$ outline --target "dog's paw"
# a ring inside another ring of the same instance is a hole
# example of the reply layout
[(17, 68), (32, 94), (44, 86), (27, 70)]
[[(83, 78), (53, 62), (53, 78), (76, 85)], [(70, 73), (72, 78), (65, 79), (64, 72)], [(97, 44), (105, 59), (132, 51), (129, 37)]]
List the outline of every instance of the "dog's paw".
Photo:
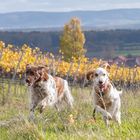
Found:
[(108, 112), (107, 112), (105, 117), (110, 120), (111, 118), (112, 120), (112, 115)]
[(33, 113), (32, 115), (31, 112), (28, 118), (29, 123), (30, 122), (34, 122), (35, 118)]

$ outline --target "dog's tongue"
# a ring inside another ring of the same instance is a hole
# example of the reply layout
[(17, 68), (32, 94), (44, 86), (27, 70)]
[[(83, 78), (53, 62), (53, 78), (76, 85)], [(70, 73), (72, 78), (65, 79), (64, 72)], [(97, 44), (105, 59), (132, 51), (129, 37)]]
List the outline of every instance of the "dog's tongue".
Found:
[(102, 91), (103, 92), (106, 88), (105, 84), (101, 84), (100, 86), (99, 84), (100, 91)]

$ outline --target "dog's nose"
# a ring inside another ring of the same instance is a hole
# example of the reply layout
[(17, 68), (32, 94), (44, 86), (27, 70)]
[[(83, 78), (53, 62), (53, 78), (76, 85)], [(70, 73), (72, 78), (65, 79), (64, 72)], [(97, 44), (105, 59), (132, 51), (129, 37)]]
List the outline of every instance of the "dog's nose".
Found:
[(27, 79), (26, 78), (26, 83), (27, 83), (31, 82)]
[(99, 84), (102, 84), (104, 82), (100, 81), (99, 80)]

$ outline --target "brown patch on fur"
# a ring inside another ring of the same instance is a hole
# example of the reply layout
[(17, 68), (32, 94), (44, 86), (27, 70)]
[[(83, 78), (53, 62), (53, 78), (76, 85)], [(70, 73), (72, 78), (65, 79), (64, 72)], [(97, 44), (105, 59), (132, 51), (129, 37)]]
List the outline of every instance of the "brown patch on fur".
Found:
[(101, 97), (100, 92), (98, 88), (95, 88), (95, 93), (96, 91), (95, 95), (96, 93), (96, 100), (97, 98), (96, 102), (98, 103), (95, 103), (101, 107), (101, 108), (106, 109), (104, 108), (108, 109), (112, 104), (112, 101), (108, 99), (107, 95), (108, 96), (107, 94), (109, 93), (111, 86), (112, 85), (108, 84), (106, 89), (101, 93), (102, 95)]
[(94, 77), (94, 71), (89, 71), (86, 76), (87, 78), (87, 80), (92, 80)]
[(26, 68), (26, 81), (28, 85), (37, 83), (38, 82), (42, 80), (45, 81), (49, 80), (48, 79), (48, 73), (47, 75), (48, 71), (48, 67), (41, 65), (37, 66), (31, 65), (27, 65)]
[(59, 97), (63, 92), (64, 88), (64, 82), (62, 78), (58, 77), (54, 77), (54, 79), (56, 83), (57, 93)]
[(110, 66), (107, 62), (103, 62), (105, 63), (100, 64), (100, 67), (104, 68), (105, 70), (109, 71), (111, 67)]
[(37, 72), (35, 71), (37, 71), (37, 67), (36, 67), (32, 65), (27, 65), (26, 70), (26, 83), (29, 85), (33, 84), (36, 80), (37, 78), (38, 80), (39, 76)]
[(49, 77), (48, 76), (48, 70), (45, 66), (45, 68), (43, 67), (42, 66), (41, 71), (39, 69), (41, 78), (41, 80), (46, 81), (47, 81)]

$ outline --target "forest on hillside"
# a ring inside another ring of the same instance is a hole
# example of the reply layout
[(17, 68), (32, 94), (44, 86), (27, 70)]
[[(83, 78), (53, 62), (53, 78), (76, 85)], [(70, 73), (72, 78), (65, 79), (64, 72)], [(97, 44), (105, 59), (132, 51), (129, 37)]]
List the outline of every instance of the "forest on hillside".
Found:
[[(139, 56), (140, 54), (140, 30), (109, 30), (105, 31), (84, 31), (85, 39), (86, 39), (84, 47), (88, 50), (87, 51), (86, 56), (90, 57), (107, 58), (112, 58), (118, 55), (132, 55)], [(0, 32), (0, 40), (4, 41), (7, 44), (12, 44), (16, 46), (21, 46), (24, 44), (26, 44), (33, 48), (38, 47), (43, 51), (47, 51), (55, 53), (57, 53), (60, 45), (60, 37), (62, 33), (61, 31), (43, 32), (37, 31), (27, 32), (1, 31)]]

